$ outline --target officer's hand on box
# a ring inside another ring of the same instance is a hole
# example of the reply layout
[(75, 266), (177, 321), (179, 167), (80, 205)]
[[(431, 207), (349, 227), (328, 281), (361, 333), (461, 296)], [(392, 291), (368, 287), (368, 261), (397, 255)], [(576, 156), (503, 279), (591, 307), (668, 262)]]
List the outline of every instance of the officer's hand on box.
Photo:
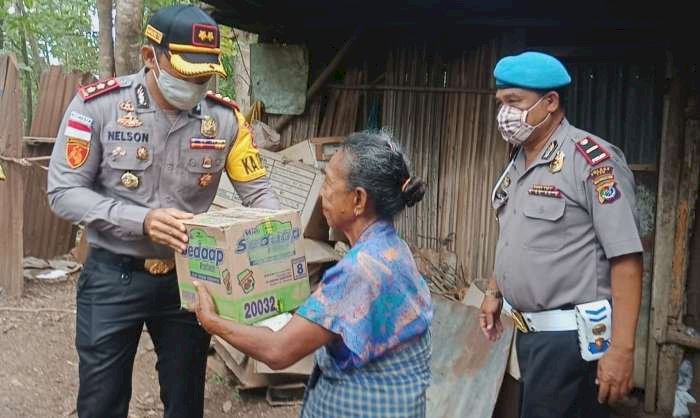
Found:
[(147, 214), (144, 220), (144, 233), (149, 236), (153, 242), (167, 246), (178, 252), (186, 251), (188, 238), (185, 233), (186, 229), (182, 221), (193, 217), (192, 213), (185, 212), (172, 208), (161, 208), (159, 209), (151, 209)]
[(598, 397), (598, 402), (612, 404), (623, 399), (632, 389), (633, 385), (632, 377), (634, 366), (634, 349), (630, 350), (618, 347), (613, 343), (603, 357), (599, 360), (597, 370), (597, 377), (596, 381), (599, 386)]
[(503, 304), (503, 300), (499, 293), (495, 296), (487, 292), (481, 304), (480, 324), (483, 334), (491, 341), (496, 341), (502, 336), (503, 328), (500, 317)]

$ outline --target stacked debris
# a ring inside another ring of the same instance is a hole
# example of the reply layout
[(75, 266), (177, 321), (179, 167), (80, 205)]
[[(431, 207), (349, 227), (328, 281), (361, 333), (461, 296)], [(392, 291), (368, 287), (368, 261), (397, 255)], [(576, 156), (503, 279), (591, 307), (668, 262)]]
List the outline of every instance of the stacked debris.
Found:
[(443, 296), (451, 300), (458, 301), (463, 300), (469, 285), (461, 269), (461, 265), (458, 270), (457, 257), (455, 253), (448, 250), (444, 247), (439, 250), (427, 248), (417, 248), (410, 246), (415, 259), (418, 269), (425, 278), (430, 289), (431, 293)]

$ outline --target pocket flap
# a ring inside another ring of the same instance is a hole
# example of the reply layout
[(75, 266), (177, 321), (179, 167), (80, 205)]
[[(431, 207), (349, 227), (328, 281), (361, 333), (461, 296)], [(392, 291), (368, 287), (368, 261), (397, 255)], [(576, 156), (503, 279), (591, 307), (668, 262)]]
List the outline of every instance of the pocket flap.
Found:
[(528, 200), (523, 210), (524, 215), (529, 218), (539, 219), (551, 221), (558, 221), (564, 214), (566, 204), (564, 198), (559, 198), (539, 196), (534, 196)]

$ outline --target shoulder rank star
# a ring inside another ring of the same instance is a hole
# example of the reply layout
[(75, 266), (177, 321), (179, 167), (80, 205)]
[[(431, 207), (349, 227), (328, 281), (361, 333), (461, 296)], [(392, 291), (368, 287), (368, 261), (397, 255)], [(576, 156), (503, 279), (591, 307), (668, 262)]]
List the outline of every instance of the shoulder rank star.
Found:
[(549, 167), (549, 171), (552, 173), (556, 173), (560, 171), (563, 167), (565, 155), (563, 151), (558, 151), (555, 155), (554, 159), (550, 162)]

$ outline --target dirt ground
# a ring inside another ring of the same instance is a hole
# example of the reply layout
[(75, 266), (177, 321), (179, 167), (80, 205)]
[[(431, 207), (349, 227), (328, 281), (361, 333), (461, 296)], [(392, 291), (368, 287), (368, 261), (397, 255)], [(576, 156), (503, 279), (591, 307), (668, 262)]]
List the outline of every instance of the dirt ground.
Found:
[[(75, 276), (62, 282), (48, 283), (31, 280), (25, 282), (25, 295), (21, 298), (10, 298), (0, 294), (0, 392), (0, 418), (46, 418), (75, 417), (75, 400), (78, 384), (78, 362), (74, 344), (75, 328), (73, 311), (75, 307)], [(299, 406), (272, 407), (265, 401), (265, 391), (239, 393), (235, 388), (235, 378), (219, 375), (210, 368), (207, 374), (205, 393), (205, 417), (285, 418), (299, 416)], [(159, 389), (155, 367), (155, 354), (148, 334), (144, 333), (137, 353), (133, 379), (133, 392), (129, 416), (135, 418), (162, 416), (163, 407), (158, 395)], [(635, 418), (648, 417), (639, 411), (643, 400), (636, 398), (626, 406), (617, 408), (615, 418)]]
[[(73, 310), (75, 306), (75, 276), (68, 280), (56, 283), (43, 283), (33, 280), (25, 282), (25, 295), (18, 299), (0, 295), (0, 418), (46, 418), (75, 417), (75, 401), (78, 384), (78, 360), (74, 345), (75, 327)], [(235, 383), (231, 378), (218, 376), (212, 369), (208, 369), (205, 393), (205, 417), (287, 418), (299, 416), (299, 406), (273, 407), (266, 402), (264, 391), (239, 394), (234, 387)], [(148, 333), (143, 333), (136, 357), (133, 380), (133, 391), (129, 416), (135, 418), (162, 416), (163, 407), (159, 397), (159, 389), (155, 367), (155, 355)], [(23, 309), (28, 311), (10, 310), (6, 308)], [(43, 309), (54, 309), (66, 311), (51, 311)]]

